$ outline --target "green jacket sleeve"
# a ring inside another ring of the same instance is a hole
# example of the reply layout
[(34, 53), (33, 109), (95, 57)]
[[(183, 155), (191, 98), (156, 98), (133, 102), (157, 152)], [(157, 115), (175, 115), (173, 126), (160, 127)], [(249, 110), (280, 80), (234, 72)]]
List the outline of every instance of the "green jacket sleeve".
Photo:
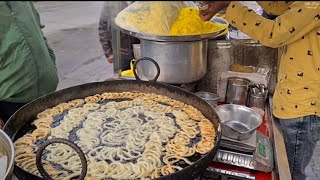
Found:
[[(44, 35), (42, 31), (42, 30), (41, 31), (41, 33), (45, 42), (46, 45), (51, 58), (54, 64), (56, 64), (56, 57), (53, 50), (52, 49), (48, 44), (47, 38)], [(31, 6), (36, 17), (38, 23), (40, 27), (40, 29), (44, 29), (42, 28), (46, 27), (42, 24), (41, 25), (40, 16), (38, 12), (35, 8), (32, 2), (30, 2)]]

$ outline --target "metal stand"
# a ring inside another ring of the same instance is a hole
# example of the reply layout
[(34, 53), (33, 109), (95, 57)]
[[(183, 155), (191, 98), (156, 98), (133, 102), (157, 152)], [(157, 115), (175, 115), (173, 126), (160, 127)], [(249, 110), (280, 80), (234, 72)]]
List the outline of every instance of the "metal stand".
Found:
[[(120, 29), (116, 26), (115, 21), (115, 17), (113, 18), (111, 18), (111, 25), (112, 39), (113, 57), (114, 72), (114, 76), (117, 78), (120, 77), (122, 71), (121, 50), (121, 46)], [(117, 15), (122, 9), (121, 8), (120, 2), (113, 2), (116, 3), (116, 11), (115, 9)]]
[(292, 179), (289, 166), (288, 159), (286, 151), (285, 144), (282, 131), (279, 120), (275, 119), (272, 115), (272, 97), (269, 97), (269, 106), (267, 110), (266, 114), (270, 115), (270, 118), (272, 121), (273, 142), (274, 146), (274, 157), (276, 162), (275, 165), (275, 170), (277, 173), (279, 177), (279, 179)]
[(120, 31), (116, 26), (113, 18), (111, 23), (112, 33), (112, 38), (113, 56), (114, 74), (115, 77), (119, 77), (121, 73), (122, 69), (121, 63), (120, 48), (121, 47), (120, 44), (121, 44), (120, 39)]
[(133, 77), (125, 77), (121, 76), (122, 70), (123, 70), (122, 66), (121, 51), (120, 53), (121, 47), (120, 30), (116, 25), (114, 20), (113, 18), (111, 22), (112, 34), (112, 38), (113, 56), (113, 64), (114, 74), (114, 78), (118, 78), (126, 80), (135, 80), (135, 78)]

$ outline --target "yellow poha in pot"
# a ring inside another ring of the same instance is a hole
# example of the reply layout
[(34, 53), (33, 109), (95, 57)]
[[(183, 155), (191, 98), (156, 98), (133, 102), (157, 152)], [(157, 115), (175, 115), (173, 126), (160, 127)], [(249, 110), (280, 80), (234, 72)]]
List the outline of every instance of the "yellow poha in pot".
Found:
[(141, 2), (137, 1), (122, 11), (118, 14), (115, 20), (116, 22), (121, 28), (135, 32), (159, 35), (168, 35), (169, 32), (172, 25), (179, 13), (182, 8), (185, 7), (182, 1), (164, 2), (159, 1)]
[(152, 1), (148, 2), (144, 1), (139, 2), (137, 1), (122, 11), (118, 14), (115, 20), (117, 25), (124, 29), (135, 32), (157, 35), (173, 35), (171, 36), (190, 35), (205, 34), (214, 32), (219, 30), (225, 28), (226, 24), (216, 24), (212, 22), (208, 21), (204, 21), (200, 18), (199, 14), (199, 10), (197, 8), (188, 6), (188, 4), (181, 1)]
[(171, 27), (169, 34), (170, 35), (174, 36), (185, 35), (190, 35), (205, 34), (215, 32), (220, 30), (226, 27), (226, 25), (224, 24), (217, 24), (210, 21), (204, 21), (200, 18), (199, 14), (199, 10), (197, 8), (189, 7), (185, 7), (187, 8), (182, 8), (178, 16)]

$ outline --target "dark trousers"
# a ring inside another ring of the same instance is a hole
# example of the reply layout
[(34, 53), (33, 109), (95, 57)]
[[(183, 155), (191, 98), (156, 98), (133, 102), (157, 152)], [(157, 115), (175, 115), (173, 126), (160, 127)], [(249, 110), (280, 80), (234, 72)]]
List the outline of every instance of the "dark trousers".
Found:
[(26, 104), (24, 103), (15, 103), (0, 101), (0, 117), (4, 122), (5, 124), (9, 118), (20, 108), (24, 105)]

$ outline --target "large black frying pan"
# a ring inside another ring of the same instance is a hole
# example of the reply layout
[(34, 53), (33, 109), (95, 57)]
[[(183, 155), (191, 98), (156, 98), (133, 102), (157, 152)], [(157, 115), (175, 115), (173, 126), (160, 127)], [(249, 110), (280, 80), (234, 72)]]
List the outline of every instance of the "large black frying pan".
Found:
[[(90, 83), (72, 87), (49, 94), (39, 98), (27, 104), (20, 109), (9, 119), (4, 128), (4, 130), (12, 140), (13, 142), (31, 130), (35, 128), (31, 123), (35, 119), (37, 114), (48, 108), (51, 108), (62, 102), (67, 102), (71, 100), (85, 97), (106, 92), (136, 92), (153, 93), (170, 97), (171, 98), (193, 106), (203, 113), (213, 124), (216, 132), (215, 143), (214, 148), (205, 155), (192, 164), (175, 173), (158, 178), (162, 180), (166, 179), (184, 180), (195, 179), (209, 166), (217, 152), (221, 135), (220, 120), (213, 108), (203, 100), (195, 95), (178, 87), (160, 83), (143, 81), (137, 80), (120, 80), (101, 82)], [(21, 180), (43, 179), (39, 177), (27, 172), (15, 165), (14, 170), (14, 174)], [(39, 163), (41, 159), (38, 155), (37, 158), (37, 166), (42, 175), (47, 179), (49, 179), (41, 170)], [(69, 143), (58, 139), (58, 143), (64, 143), (72, 146), (73, 143)], [(146, 60), (146, 58), (135, 61), (135, 65), (142, 60)], [(41, 149), (51, 142), (45, 142)], [(81, 153), (77, 152), (81, 158)], [(160, 72), (158, 68), (158, 76)]]

